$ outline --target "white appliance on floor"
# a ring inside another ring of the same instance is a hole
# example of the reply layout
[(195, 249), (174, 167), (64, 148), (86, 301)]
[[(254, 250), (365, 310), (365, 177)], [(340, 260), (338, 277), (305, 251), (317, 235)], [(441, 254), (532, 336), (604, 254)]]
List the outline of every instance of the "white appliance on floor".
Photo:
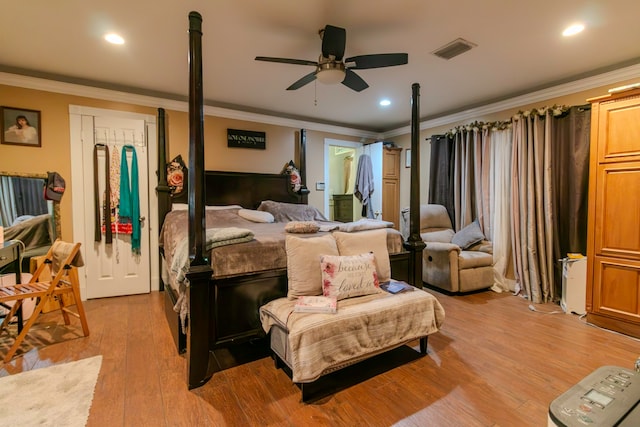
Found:
[(564, 312), (568, 314), (576, 314), (581, 315), (586, 313), (586, 276), (587, 258), (572, 259), (567, 257), (562, 259), (562, 267), (563, 271), (562, 280), (562, 289), (561, 306)]

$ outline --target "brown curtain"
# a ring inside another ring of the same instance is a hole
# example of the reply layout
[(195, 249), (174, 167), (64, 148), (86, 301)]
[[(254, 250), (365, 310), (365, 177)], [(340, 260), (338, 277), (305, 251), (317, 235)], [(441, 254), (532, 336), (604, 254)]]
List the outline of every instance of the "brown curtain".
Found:
[(557, 261), (567, 256), (567, 253), (580, 253), (586, 256), (589, 164), (590, 140), (590, 105), (571, 107), (566, 113), (552, 119), (552, 137), (555, 142), (552, 146), (552, 186), (554, 229), (553, 236), (553, 255), (555, 262), (554, 274), (556, 290), (556, 295), (561, 295), (562, 263)]
[(445, 135), (435, 135), (430, 138), (431, 145), (430, 154), (429, 185), (428, 190), (428, 203), (443, 205), (447, 210), (452, 223), (454, 222), (453, 183), (453, 140), (449, 137)]

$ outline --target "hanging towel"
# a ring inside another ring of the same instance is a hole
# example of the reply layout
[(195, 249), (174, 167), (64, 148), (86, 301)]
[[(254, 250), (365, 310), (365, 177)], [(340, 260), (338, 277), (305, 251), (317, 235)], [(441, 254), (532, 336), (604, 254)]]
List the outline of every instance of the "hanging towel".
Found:
[[(130, 223), (132, 227), (131, 241), (132, 251), (135, 254), (140, 254), (141, 245), (140, 214), (139, 187), (139, 183), (137, 159), (135, 147), (131, 145), (125, 145), (122, 149), (121, 162), (120, 189), (119, 220), (122, 223)], [(132, 153), (131, 168), (131, 177), (129, 172), (126, 154), (129, 149)]]
[(371, 159), (369, 155), (364, 154), (359, 157), (358, 161), (354, 194), (363, 205), (362, 214), (363, 217), (374, 218), (373, 211), (371, 204), (371, 196), (374, 190), (373, 175), (373, 168)]

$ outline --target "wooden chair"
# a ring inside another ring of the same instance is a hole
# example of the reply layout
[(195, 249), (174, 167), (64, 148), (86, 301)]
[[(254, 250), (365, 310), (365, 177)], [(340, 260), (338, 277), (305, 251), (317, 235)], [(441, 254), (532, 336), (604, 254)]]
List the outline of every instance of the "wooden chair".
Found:
[[(80, 319), (83, 331), (85, 337), (89, 335), (89, 330), (79, 290), (77, 267), (84, 266), (81, 254), (79, 251), (81, 244), (64, 242), (60, 240), (56, 240), (48, 252), (43, 263), (37, 269), (28, 283), (11, 285), (0, 287), (0, 302), (15, 302), (0, 326), (0, 334), (6, 327), (23, 303), (25, 299), (37, 297), (38, 301), (33, 313), (20, 332), (8, 352), (4, 357), (5, 364), (10, 361), (46, 304), (50, 301), (57, 301), (66, 325), (70, 324), (69, 314)], [(65, 304), (64, 294), (72, 294), (75, 300), (76, 312), (72, 311)], [(40, 280), (41, 277), (51, 277), (51, 280)]]

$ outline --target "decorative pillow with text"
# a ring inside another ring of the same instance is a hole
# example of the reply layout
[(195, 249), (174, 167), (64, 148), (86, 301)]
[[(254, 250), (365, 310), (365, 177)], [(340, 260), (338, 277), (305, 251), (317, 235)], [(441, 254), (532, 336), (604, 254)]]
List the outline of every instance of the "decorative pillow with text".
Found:
[(335, 297), (337, 300), (371, 294), (379, 292), (379, 282), (373, 253), (367, 253), (363, 254), (350, 256), (341, 256), (323, 255), (320, 262), (322, 273), (323, 295), (329, 297)]

